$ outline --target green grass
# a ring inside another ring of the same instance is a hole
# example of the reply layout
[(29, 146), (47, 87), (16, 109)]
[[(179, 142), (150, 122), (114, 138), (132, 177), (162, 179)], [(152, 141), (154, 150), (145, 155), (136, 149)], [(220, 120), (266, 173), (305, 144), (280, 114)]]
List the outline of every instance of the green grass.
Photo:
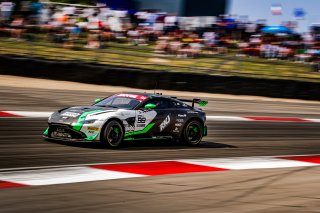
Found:
[(9, 41), (4, 39), (0, 39), (0, 54), (10, 54), (60, 60), (78, 60), (86, 62), (92, 62), (109, 65), (114, 65), (157, 70), (162, 70), (176, 72), (186, 72), (244, 76), (268, 78), (290, 79), (304, 81), (320, 82), (320, 73), (312, 72), (310, 64), (304, 64), (287, 61), (274, 61), (258, 58), (252, 58), (236, 57), (232, 55), (218, 56), (195, 58), (179, 58), (172, 56), (161, 55), (153, 53), (152, 48), (148, 47), (137, 47), (126, 44), (107, 43), (105, 49), (99, 50), (84, 49), (82, 44), (77, 44), (76, 50), (63, 48), (62, 45), (58, 45), (45, 42), (32, 43), (28, 42)]

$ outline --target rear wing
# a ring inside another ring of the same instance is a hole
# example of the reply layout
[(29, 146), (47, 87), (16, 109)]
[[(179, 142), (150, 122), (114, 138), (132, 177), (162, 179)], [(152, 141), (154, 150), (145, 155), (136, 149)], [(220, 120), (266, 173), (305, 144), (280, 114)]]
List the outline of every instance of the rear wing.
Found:
[(194, 104), (196, 103), (200, 105), (201, 106), (206, 106), (208, 103), (208, 101), (199, 99), (194, 99), (190, 100), (186, 99), (176, 99), (181, 101), (184, 102), (192, 102), (192, 108), (194, 108)]

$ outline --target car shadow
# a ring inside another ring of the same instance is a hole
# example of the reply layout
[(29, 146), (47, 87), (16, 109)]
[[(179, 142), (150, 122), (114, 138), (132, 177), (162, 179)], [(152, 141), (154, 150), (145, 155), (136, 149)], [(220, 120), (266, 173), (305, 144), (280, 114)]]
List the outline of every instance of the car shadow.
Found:
[(191, 146), (187, 145), (184, 143), (179, 141), (169, 140), (136, 140), (134, 141), (126, 141), (126, 142), (122, 147), (122, 149), (130, 149), (134, 150), (139, 149), (153, 149), (151, 148), (162, 149), (174, 148), (181, 149), (195, 149), (200, 148), (198, 149), (205, 148), (238, 148), (234, 146), (226, 144), (208, 141), (202, 141), (199, 145), (195, 146)]
[(52, 143), (63, 145), (76, 147), (80, 148), (99, 149), (125, 150), (135, 150), (158, 149), (191, 149), (214, 148), (238, 148), (237, 146), (221, 143), (209, 141), (202, 141), (199, 145), (195, 146), (189, 146), (182, 142), (173, 140), (161, 140), (154, 139), (150, 140), (141, 140), (125, 141), (120, 147), (116, 147), (116, 148), (106, 146), (100, 143), (92, 142), (66, 142), (62, 141), (46, 140)]

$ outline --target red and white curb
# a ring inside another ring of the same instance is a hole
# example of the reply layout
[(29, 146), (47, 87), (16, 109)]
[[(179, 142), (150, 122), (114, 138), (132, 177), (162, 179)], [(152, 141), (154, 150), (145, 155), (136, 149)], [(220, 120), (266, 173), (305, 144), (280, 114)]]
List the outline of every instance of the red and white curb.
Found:
[(0, 111), (0, 118), (3, 117), (14, 117), (21, 118), (25, 117), (34, 118), (47, 118), (54, 112), (44, 112), (26, 111)]
[(301, 167), (314, 166), (320, 166), (320, 155), (307, 155), (303, 156), (280, 156), (244, 157), (222, 158), (192, 159), (161, 161), (135, 162), (123, 163), (115, 163), (80, 165), (68, 165), (56, 167), (23, 168), (11, 169), (5, 169), (0, 171), (0, 188), (6, 188), (30, 186), (38, 186), (60, 184), (74, 183), (106, 180), (130, 178), (163, 175), (204, 172), (215, 172), (233, 170), (258, 169), (275, 168)]
[[(258, 121), (279, 122), (313, 122), (320, 123), (320, 119), (305, 118), (287, 117), (276, 117), (254, 116), (207, 116), (207, 120), (210, 121)], [(47, 118), (53, 113), (51, 112), (42, 112), (22, 111), (0, 111), (0, 118)]]

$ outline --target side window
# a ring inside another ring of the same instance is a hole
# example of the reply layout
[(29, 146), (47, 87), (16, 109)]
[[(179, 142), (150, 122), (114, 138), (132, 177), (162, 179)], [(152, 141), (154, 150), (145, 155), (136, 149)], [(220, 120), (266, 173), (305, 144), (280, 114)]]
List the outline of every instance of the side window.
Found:
[(175, 101), (171, 101), (171, 108), (177, 108), (184, 109), (189, 108), (187, 104)]
[(154, 98), (156, 99), (152, 99), (148, 101), (147, 102), (145, 105), (148, 104), (154, 104), (156, 105), (156, 109), (168, 109), (169, 107), (169, 101), (165, 99), (159, 98)]

